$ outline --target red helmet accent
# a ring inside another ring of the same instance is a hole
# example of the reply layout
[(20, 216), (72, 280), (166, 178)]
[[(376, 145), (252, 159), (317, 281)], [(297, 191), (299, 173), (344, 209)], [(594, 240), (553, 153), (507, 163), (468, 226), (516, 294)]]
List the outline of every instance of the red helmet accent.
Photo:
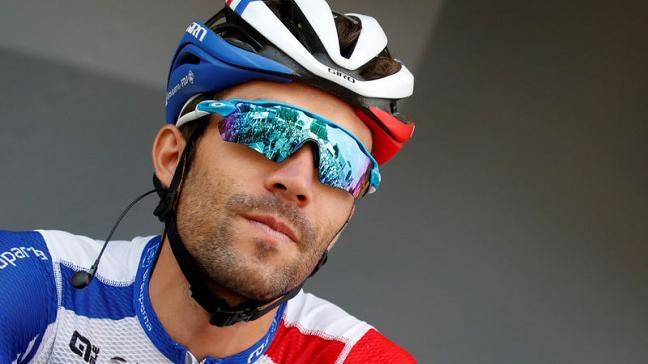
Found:
[(414, 123), (406, 124), (391, 114), (373, 106), (368, 109), (363, 109), (357, 108), (355, 111), (358, 117), (370, 128), (373, 138), (373, 144), (372, 153), (379, 165), (383, 165), (399, 152), (403, 146), (411, 137), (415, 127)]

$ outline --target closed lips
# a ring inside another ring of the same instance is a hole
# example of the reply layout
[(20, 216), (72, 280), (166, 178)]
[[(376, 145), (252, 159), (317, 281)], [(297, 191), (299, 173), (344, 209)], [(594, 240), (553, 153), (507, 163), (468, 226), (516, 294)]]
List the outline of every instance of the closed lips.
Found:
[(294, 231), (290, 226), (275, 218), (271, 216), (246, 216), (247, 219), (266, 225), (272, 229), (285, 235), (291, 240), (296, 243), (299, 241), (297, 235)]

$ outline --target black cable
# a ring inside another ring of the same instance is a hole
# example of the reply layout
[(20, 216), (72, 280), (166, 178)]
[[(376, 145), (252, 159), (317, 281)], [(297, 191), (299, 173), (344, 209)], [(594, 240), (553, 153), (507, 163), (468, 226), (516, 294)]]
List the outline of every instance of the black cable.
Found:
[(87, 272), (82, 270), (75, 273), (71, 280), (73, 287), (80, 289), (85, 288), (95, 276), (100, 260), (111, 238), (117, 227), (131, 208), (145, 197), (159, 190), (153, 189), (141, 195), (131, 202), (121, 214), (113, 226), (104, 243), (100, 252), (95, 261)]

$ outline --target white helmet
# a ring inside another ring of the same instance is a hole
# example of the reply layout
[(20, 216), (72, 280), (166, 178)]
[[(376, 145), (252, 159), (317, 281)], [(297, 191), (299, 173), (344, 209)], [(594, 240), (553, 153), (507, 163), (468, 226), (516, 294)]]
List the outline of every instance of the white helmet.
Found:
[[(372, 152), (379, 163), (383, 164), (394, 156), (413, 133), (414, 124), (402, 119), (397, 110), (397, 101), (412, 94), (414, 78), (406, 67), (397, 63), (396, 73), (367, 77), (364, 71), (380, 59), (391, 59), (387, 46), (387, 38), (377, 21), (369, 16), (358, 14), (341, 14), (332, 12), (325, 0), (227, 0), (225, 8), (205, 23), (195, 21), (188, 27), (175, 53), (169, 73), (167, 88), (166, 119), (168, 123), (176, 124), (183, 107), (198, 94), (212, 94), (251, 80), (268, 80), (278, 82), (290, 82), (296, 80), (319, 88), (343, 99), (355, 108), (356, 113), (371, 130), (374, 138)], [(341, 47), (336, 22), (344, 18), (359, 25), (360, 31), (352, 45)]]

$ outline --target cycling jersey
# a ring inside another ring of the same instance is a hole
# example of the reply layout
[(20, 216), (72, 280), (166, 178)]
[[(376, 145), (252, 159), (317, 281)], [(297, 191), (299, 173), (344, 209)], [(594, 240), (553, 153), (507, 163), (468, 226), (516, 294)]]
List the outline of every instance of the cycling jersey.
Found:
[[(138, 237), (130, 241), (112, 241), (108, 245), (93, 281), (84, 289), (73, 289), (70, 280), (76, 271), (89, 269), (104, 242), (59, 231), (9, 232), (0, 231), (0, 363), (200, 363), (185, 347), (176, 342), (167, 334), (152, 308), (148, 288), (149, 281), (161, 243), (161, 237)], [(258, 342), (246, 350), (225, 358), (204, 358), (201, 363), (414, 363), (413, 357), (366, 323), (353, 317), (331, 303), (301, 291), (297, 296), (280, 306), (269, 330)]]

